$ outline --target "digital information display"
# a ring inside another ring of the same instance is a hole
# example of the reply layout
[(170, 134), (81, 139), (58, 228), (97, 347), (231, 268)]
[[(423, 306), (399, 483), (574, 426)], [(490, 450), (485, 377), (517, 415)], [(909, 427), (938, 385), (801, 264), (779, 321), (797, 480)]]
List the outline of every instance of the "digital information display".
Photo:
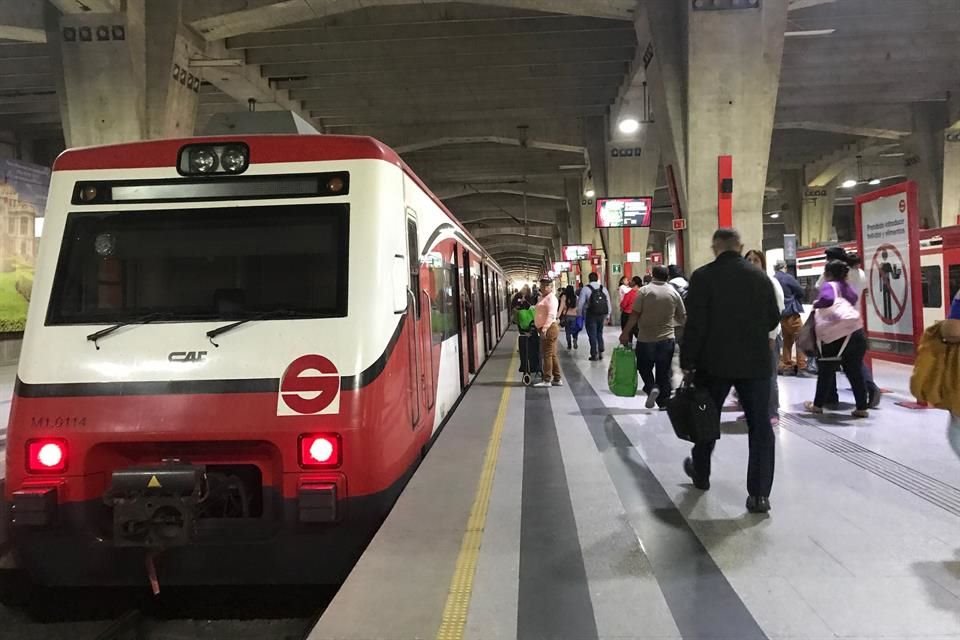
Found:
[(593, 245), (564, 245), (562, 249), (564, 261), (572, 262), (584, 260), (589, 260), (593, 254)]
[(613, 198), (597, 199), (596, 206), (596, 228), (650, 227), (652, 217), (653, 197), (630, 197), (628, 198)]
[(562, 261), (558, 262), (553, 262), (553, 271), (556, 273), (567, 273), (571, 271), (571, 263), (568, 261)]

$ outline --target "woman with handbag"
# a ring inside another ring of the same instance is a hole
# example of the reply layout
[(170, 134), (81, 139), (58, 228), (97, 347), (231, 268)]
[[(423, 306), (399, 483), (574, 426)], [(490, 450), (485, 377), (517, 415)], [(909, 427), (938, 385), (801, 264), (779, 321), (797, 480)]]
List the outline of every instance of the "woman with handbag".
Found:
[(573, 285), (568, 285), (562, 292), (559, 316), (560, 320), (560, 324), (565, 330), (567, 346), (568, 350), (578, 348), (578, 337), (582, 327), (582, 317), (578, 315), (577, 308), (577, 297)]
[(847, 281), (849, 266), (845, 261), (833, 260), (826, 265), (824, 282), (821, 286), (818, 299), (814, 302), (815, 328), (820, 354), (815, 401), (805, 403), (806, 410), (815, 414), (822, 414), (824, 405), (830, 400), (829, 395), (833, 386), (837, 371), (841, 366), (850, 382), (855, 396), (856, 410), (851, 414), (856, 418), (867, 418), (869, 405), (866, 384), (862, 370), (863, 361), (867, 348), (862, 319), (857, 306), (859, 295)]

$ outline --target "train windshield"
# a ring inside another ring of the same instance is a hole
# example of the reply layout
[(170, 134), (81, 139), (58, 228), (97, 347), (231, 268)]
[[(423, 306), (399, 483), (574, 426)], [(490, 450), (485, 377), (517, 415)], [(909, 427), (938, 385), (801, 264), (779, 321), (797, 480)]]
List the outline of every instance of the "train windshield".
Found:
[(126, 322), (154, 313), (166, 320), (233, 320), (282, 309), (301, 317), (343, 317), (347, 310), (348, 205), (323, 204), (138, 211), (69, 213), (47, 317), (47, 325)]

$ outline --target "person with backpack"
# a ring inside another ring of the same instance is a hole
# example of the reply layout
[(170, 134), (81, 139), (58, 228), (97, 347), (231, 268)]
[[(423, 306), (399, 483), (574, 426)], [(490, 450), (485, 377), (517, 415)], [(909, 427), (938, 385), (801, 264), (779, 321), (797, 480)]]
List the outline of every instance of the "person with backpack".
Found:
[(599, 281), (598, 273), (592, 272), (588, 278), (588, 285), (583, 287), (578, 303), (578, 314), (584, 318), (584, 323), (590, 345), (590, 361), (602, 360), (604, 350), (603, 327), (610, 317), (611, 308), (609, 292)]
[(856, 410), (851, 414), (856, 418), (867, 418), (869, 408), (867, 385), (862, 373), (863, 361), (867, 348), (862, 319), (858, 306), (859, 295), (846, 279), (851, 267), (844, 260), (830, 260), (825, 269), (825, 280), (820, 289), (819, 297), (814, 303), (816, 333), (820, 348), (817, 384), (814, 401), (805, 403), (806, 411), (815, 414), (822, 414), (831, 394), (836, 388), (836, 374), (841, 365), (850, 382), (856, 402)]

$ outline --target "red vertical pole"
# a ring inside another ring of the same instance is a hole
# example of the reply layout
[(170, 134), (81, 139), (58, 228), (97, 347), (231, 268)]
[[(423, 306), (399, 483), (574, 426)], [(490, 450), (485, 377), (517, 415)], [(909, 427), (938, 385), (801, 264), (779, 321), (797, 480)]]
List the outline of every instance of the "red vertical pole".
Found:
[(631, 251), (631, 228), (623, 228), (623, 251), (624, 255), (623, 264), (623, 276), (629, 280), (632, 276), (632, 265), (627, 260), (627, 253)]
[(726, 155), (718, 157), (718, 228), (728, 228), (733, 226), (733, 192), (732, 188), (733, 170), (733, 161), (732, 156)]

